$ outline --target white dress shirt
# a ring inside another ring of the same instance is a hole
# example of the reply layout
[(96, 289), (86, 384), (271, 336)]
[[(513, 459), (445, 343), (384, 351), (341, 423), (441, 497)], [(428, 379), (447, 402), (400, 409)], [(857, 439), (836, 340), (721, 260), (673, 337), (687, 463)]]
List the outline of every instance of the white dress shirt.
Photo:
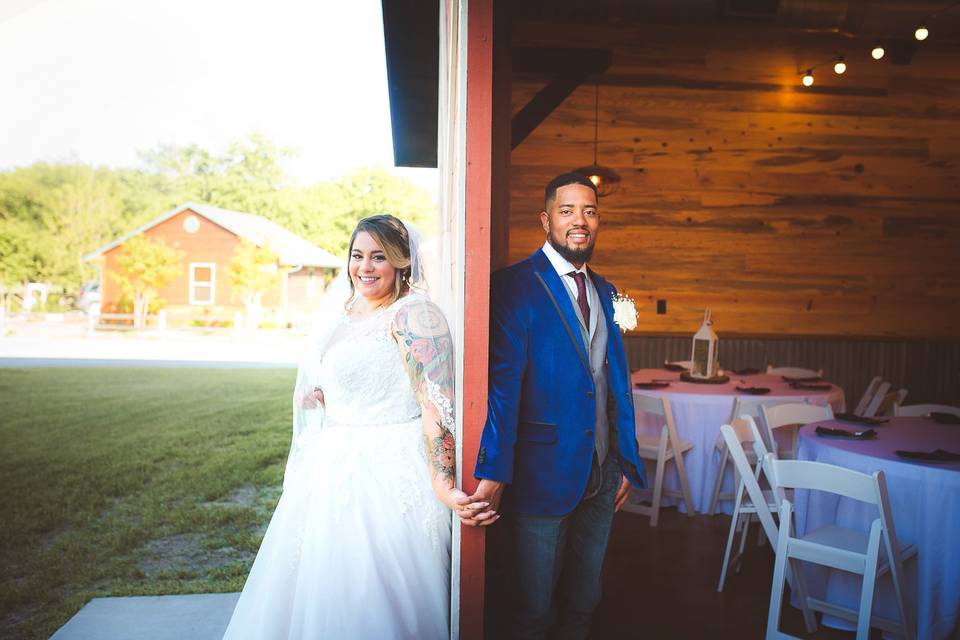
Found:
[[(543, 251), (566, 286), (572, 292), (574, 299), (579, 300), (579, 294), (577, 285), (575, 279), (569, 274), (574, 271), (582, 273), (585, 277), (588, 284), (590, 280), (585, 263), (578, 269), (566, 259), (547, 241), (543, 247)], [(588, 292), (588, 303), (590, 301)]]

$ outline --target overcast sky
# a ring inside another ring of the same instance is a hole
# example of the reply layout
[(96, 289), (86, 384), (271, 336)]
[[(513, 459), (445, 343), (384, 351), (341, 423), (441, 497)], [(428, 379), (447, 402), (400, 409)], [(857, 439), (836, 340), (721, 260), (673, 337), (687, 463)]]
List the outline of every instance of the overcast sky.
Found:
[[(380, 7), (378, 0), (0, 0), (0, 170), (42, 161), (72, 160), (112, 166), (136, 166), (138, 149), (152, 148), (159, 143), (195, 144), (220, 152), (228, 141), (258, 130), (277, 143), (299, 149), (299, 157), (288, 166), (289, 173), (304, 183), (336, 177), (362, 164), (392, 167), (392, 147)], [(407, 170), (398, 172), (431, 187), (436, 172), (426, 170)]]

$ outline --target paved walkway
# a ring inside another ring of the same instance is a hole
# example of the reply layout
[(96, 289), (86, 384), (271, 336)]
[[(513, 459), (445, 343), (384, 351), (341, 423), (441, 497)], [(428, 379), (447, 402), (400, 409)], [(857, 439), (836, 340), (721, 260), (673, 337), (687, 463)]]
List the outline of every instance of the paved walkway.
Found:
[(95, 598), (88, 603), (52, 636), (50, 640), (221, 640), (239, 595), (238, 593), (224, 594), (208, 594)]

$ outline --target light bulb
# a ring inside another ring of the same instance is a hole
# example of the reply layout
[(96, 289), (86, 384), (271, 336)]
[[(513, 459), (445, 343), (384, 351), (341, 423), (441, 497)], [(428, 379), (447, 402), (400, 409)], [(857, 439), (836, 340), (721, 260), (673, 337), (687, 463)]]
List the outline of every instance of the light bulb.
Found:
[(917, 41), (922, 41), (928, 38), (929, 32), (926, 26), (922, 25), (915, 30), (915, 37)]
[(807, 70), (802, 79), (802, 84), (807, 87), (811, 87), (814, 83), (814, 79), (813, 75), (812, 70)]
[(871, 51), (871, 55), (874, 60), (879, 60), (884, 57), (885, 51), (883, 47), (877, 46)]
[(844, 58), (841, 57), (836, 60), (834, 67), (835, 74), (841, 75), (846, 72), (847, 67)]
[(588, 177), (588, 178), (595, 186), (599, 187), (599, 185), (601, 181), (601, 177), (599, 175), (593, 174)]

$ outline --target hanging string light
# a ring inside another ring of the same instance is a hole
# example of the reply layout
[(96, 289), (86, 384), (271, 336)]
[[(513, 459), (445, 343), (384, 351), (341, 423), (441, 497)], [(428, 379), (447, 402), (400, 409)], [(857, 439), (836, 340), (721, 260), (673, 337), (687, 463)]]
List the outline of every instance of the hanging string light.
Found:
[[(926, 41), (930, 35), (929, 25), (937, 18), (944, 13), (960, 6), (960, 0), (956, 1), (924, 17), (917, 26), (913, 34), (916, 41), (921, 42)], [(890, 39), (880, 41), (890, 45), (894, 64), (907, 64), (912, 53), (912, 45), (909, 52), (904, 53), (905, 49), (902, 40)], [(813, 70), (827, 63), (821, 63), (808, 68), (804, 71), (797, 70), (801, 77), (801, 83), (807, 88), (814, 84)], [(844, 55), (839, 55), (830, 60), (833, 64), (833, 70), (838, 75), (843, 75), (847, 69)], [(882, 60), (886, 55), (887, 51), (883, 44), (878, 43), (872, 49), (870, 53), (872, 59), (876, 61)]]
[(801, 84), (805, 87), (809, 87), (813, 86), (815, 82), (814, 73), (815, 70), (824, 66), (830, 64), (837, 75), (841, 75), (845, 73), (847, 69), (847, 65), (843, 54), (838, 52), (835, 56), (804, 69), (798, 67), (797, 72), (801, 77)]
[(947, 12), (955, 8), (960, 5), (960, 0), (944, 7), (928, 15), (922, 20), (920, 22), (914, 32), (914, 37), (916, 40), (921, 42), (926, 40), (930, 34), (928, 27), (937, 18), (942, 14)]

